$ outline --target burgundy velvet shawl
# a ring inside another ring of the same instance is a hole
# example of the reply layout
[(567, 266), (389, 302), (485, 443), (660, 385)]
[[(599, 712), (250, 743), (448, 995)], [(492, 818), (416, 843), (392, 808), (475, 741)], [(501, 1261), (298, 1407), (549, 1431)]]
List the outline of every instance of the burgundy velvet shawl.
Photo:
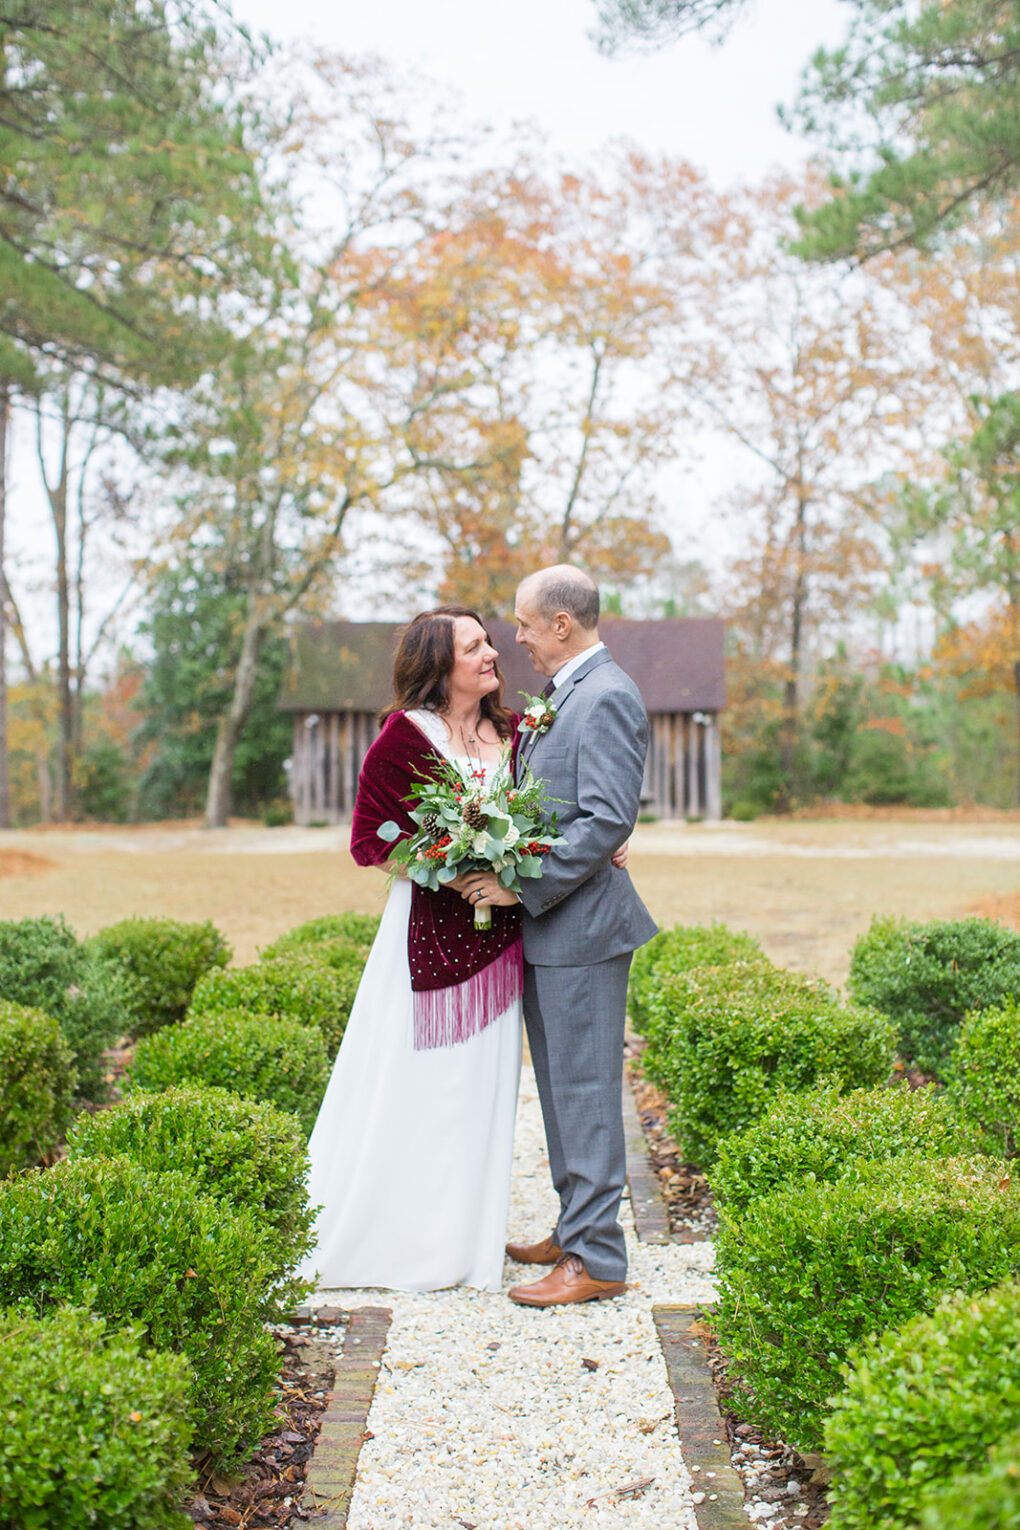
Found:
[[(476, 932), (472, 907), (461, 895), (445, 887), (435, 892), (413, 885), (408, 934), (408, 955), (414, 1001), (416, 1048), (449, 1045), (478, 1033), (520, 996), (523, 984), (519, 913), (515, 907), (493, 907), (491, 928), (486, 932)], [(377, 830), (386, 820), (393, 820), (407, 836), (417, 830), (406, 802), (416, 783), (433, 775), (441, 757), (418, 727), (402, 711), (390, 715), (366, 756), (360, 774), (352, 824), (350, 848), (355, 861), (361, 866), (385, 864), (392, 851), (392, 844), (379, 838)]]

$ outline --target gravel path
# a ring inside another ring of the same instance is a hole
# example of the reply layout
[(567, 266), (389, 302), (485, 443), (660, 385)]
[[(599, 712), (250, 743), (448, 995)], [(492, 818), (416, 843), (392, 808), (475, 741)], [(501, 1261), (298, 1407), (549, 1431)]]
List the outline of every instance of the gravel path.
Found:
[[(635, 1241), (628, 1205), (624, 1206), (632, 1286), (624, 1298), (563, 1309), (527, 1310), (498, 1295), (457, 1288), (427, 1295), (371, 1292), (321, 1294), (346, 1306), (377, 1302), (393, 1308), (393, 1320), (368, 1427), (348, 1522), (349, 1530), (475, 1526), (480, 1530), (551, 1530), (576, 1525), (592, 1530), (695, 1530), (690, 1485), (673, 1424), (673, 1401), (651, 1317), (652, 1302), (691, 1303), (712, 1298), (711, 1244), (652, 1247)], [(516, 1129), (511, 1229), (516, 1238), (544, 1237), (552, 1224), (556, 1204), (547, 1173), (541, 1118), (534, 1076), (525, 1066)], [(616, 1494), (648, 1477), (654, 1483), (631, 1499)], [(507, 1264), (506, 1289), (530, 1273)]]

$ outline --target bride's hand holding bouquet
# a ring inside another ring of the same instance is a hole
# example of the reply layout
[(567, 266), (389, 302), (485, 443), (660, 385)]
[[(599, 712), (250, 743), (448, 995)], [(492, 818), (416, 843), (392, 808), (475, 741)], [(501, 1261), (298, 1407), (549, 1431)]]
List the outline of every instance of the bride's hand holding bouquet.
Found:
[[(417, 832), (396, 844), (389, 863), (393, 868), (423, 888), (460, 887), (466, 874), (491, 873), (505, 893), (517, 894), (520, 878), (538, 878), (542, 875), (543, 859), (553, 846), (566, 843), (556, 830), (555, 812), (546, 818), (544, 784), (526, 767), (521, 781), (515, 782), (507, 759), (486, 786), (484, 771), (472, 770), (453, 761), (444, 762), (432, 779), (420, 782), (408, 799), (411, 819), (418, 825)], [(482, 931), (492, 926), (491, 904), (475, 908), (475, 928)], [(376, 831), (385, 842), (394, 843), (403, 831), (391, 819)]]

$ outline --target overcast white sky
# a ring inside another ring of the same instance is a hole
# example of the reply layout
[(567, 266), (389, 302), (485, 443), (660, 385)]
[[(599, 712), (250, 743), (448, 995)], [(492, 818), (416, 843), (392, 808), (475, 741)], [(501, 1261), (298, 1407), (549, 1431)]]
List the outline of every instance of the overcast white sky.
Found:
[(524, 119), (539, 122), (554, 147), (568, 154), (587, 154), (611, 137), (631, 137), (646, 149), (666, 151), (689, 159), (718, 182), (757, 178), (774, 163), (797, 164), (806, 158), (807, 146), (779, 126), (774, 107), (794, 97), (800, 72), (816, 47), (837, 42), (844, 35), (851, 9), (839, 0), (752, 0), (721, 47), (690, 36), (652, 55), (610, 59), (600, 56), (588, 35), (597, 15), (591, 0), (360, 0), (232, 0), (235, 16), (254, 30), (285, 40), (306, 37), (341, 52), (374, 53), (451, 85), (462, 95), (468, 114), (501, 125)]

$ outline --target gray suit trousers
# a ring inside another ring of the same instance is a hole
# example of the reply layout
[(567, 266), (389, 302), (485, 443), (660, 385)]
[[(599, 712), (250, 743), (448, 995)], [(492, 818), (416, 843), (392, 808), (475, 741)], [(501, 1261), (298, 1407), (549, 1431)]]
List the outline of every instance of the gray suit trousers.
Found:
[(578, 1254), (594, 1279), (625, 1280), (627, 1267), (625, 1242), (618, 1218), (626, 1171), (621, 1101), (626, 994), (632, 952), (602, 962), (580, 966), (538, 966), (524, 962), (524, 1015), (545, 1124), (551, 1176), (560, 1200), (560, 1213), (552, 1236), (565, 1252)]

